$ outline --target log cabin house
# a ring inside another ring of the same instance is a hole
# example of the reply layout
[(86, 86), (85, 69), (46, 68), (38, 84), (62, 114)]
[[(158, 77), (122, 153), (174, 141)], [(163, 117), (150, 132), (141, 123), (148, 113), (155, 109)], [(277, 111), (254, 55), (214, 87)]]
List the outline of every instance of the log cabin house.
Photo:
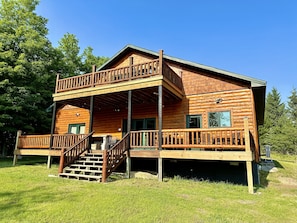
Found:
[[(162, 50), (158, 53), (131, 45), (127, 45), (103, 65), (99, 68), (94, 67), (91, 73), (65, 78), (57, 76), (56, 87), (53, 97), (53, 115), (51, 133), (47, 135), (22, 135), (19, 131), (16, 144), (15, 155), (44, 155), (49, 156), (49, 166), (51, 156), (60, 156), (60, 166), (59, 171), (61, 176), (66, 175), (71, 178), (105, 181), (108, 176), (122, 161), (126, 162), (128, 176), (130, 172), (131, 158), (153, 158), (158, 160), (158, 177), (161, 181), (163, 177), (163, 159), (186, 159), (231, 161), (242, 162), (246, 164), (247, 176), (249, 191), (253, 192), (253, 175), (252, 170), (256, 163), (260, 161), (260, 149), (258, 135), (258, 126), (263, 124), (265, 100), (266, 82), (253, 78), (165, 55)], [(81, 167), (92, 161), (91, 166)]]

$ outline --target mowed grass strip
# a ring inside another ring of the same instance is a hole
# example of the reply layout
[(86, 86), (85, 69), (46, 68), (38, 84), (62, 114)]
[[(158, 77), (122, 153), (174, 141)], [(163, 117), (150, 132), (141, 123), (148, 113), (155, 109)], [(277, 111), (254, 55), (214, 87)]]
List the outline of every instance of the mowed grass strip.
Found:
[(107, 183), (99, 183), (62, 179), (55, 177), (49, 177), (49, 175), (57, 175), (58, 169), (56, 164), (50, 169), (46, 169), (46, 159), (38, 158), (33, 162), (27, 159), (18, 162), (17, 166), (11, 167), (12, 159), (0, 159), (0, 222), (256, 222), (296, 222), (297, 192), (297, 168), (296, 158), (274, 154), (279, 172), (266, 174), (262, 172), (263, 186), (258, 187), (255, 194), (248, 194), (247, 186), (237, 185), (221, 182), (217, 183), (205, 181), (186, 180), (178, 177), (160, 182), (156, 180), (132, 179), (122, 179)]

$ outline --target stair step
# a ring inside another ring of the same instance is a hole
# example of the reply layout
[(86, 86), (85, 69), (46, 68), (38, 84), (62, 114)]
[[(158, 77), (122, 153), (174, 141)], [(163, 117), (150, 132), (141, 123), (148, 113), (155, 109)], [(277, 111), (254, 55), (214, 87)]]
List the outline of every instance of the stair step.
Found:
[(98, 161), (103, 160), (103, 158), (97, 157), (81, 157), (80, 160), (91, 161)]
[(74, 163), (76, 164), (91, 165), (95, 165), (93, 166), (103, 164), (103, 161), (94, 161), (82, 160), (78, 160)]
[(100, 181), (102, 178), (101, 174), (100, 176), (90, 175), (77, 174), (69, 173), (62, 173), (60, 174), (59, 175), (59, 176), (64, 178), (71, 179), (83, 180), (94, 181)]
[(77, 173), (81, 172), (88, 173), (93, 173), (97, 174), (95, 173), (101, 174), (102, 172), (101, 168), (100, 170), (91, 170), (87, 169), (73, 168), (66, 168), (65, 167), (64, 172), (70, 172)]
[(72, 164), (68, 167), (72, 168), (73, 166), (73, 168), (88, 169), (88, 168), (91, 169), (102, 169), (102, 165), (90, 165), (76, 164)]
[(98, 154), (89, 153), (85, 154), (85, 156), (92, 157), (103, 157), (103, 155), (102, 154)]

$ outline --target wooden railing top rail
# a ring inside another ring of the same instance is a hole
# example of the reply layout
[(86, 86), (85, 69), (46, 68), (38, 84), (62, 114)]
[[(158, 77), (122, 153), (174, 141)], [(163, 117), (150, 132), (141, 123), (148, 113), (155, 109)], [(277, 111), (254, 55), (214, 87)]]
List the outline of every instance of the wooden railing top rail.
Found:
[[(138, 64), (134, 64), (130, 66), (123, 67), (104, 70), (96, 72), (89, 73), (76, 76), (64, 78), (57, 77), (56, 86), (56, 93), (92, 87), (109, 84), (122, 82), (142, 78), (146, 78), (162, 74), (165, 77), (174, 84), (180, 89), (182, 89), (182, 83), (181, 79), (169, 66), (164, 63), (160, 64), (160, 59), (156, 59), (150, 61)], [(163, 66), (162, 73), (159, 66)]]

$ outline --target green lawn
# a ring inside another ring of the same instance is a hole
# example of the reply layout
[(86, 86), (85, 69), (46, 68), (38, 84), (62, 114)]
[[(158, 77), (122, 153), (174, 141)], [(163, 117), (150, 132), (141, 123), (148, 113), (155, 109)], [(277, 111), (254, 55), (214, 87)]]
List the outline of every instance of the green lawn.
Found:
[(249, 194), (246, 186), (223, 183), (215, 183), (200, 181), (183, 180), (179, 178), (167, 179), (161, 183), (156, 180), (128, 179), (115, 180), (106, 184), (62, 179), (55, 177), (49, 177), (49, 175), (56, 175), (58, 167), (54, 165), (51, 170), (46, 168), (46, 159), (39, 158), (31, 162), (26, 159), (18, 162), (17, 166), (11, 167), (12, 159), (0, 159), (0, 222), (296, 222), (297, 192), (297, 166), (296, 157), (283, 156), (276, 154), (272, 154), (279, 171), (275, 173), (261, 174), (262, 186), (258, 187), (255, 194)]

